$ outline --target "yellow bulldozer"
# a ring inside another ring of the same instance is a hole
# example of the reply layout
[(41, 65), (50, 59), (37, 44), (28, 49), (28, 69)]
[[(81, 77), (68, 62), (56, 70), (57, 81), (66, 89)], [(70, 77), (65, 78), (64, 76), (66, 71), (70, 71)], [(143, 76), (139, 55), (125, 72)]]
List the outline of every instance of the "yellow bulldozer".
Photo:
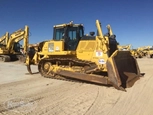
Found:
[(43, 76), (58, 79), (68, 79), (79, 80), (105, 85), (111, 85), (120, 90), (126, 91), (125, 88), (130, 87), (139, 79), (141, 75), (140, 72), (139, 67), (136, 60), (131, 55), (130, 51), (119, 51), (117, 47), (117, 42), (115, 37), (109, 24), (107, 27), (108, 31), (107, 35), (103, 35), (100, 21), (96, 19), (97, 34), (98, 35), (94, 36), (95, 32), (90, 32), (89, 36), (84, 35), (84, 28), (82, 24), (73, 24), (73, 22), (66, 24), (55, 25), (54, 28), (53, 39), (39, 43), (37, 51), (33, 50), (29, 50), (27, 54), (26, 63), (27, 69), (29, 73), (33, 74), (31, 70), (31, 65), (37, 65), (39, 73)]
[(19, 29), (19, 30), (12, 33), (6, 40), (5, 44), (1, 44), (0, 49), (0, 60), (6, 62), (19, 59), (22, 60), (24, 60), (21, 58), (24, 58), (24, 54), (21, 51), (21, 46), (19, 42), (22, 40), (23, 40), (23, 47), (24, 53), (26, 53), (28, 49), (29, 39), (29, 27), (27, 26), (25, 26), (25, 29)]

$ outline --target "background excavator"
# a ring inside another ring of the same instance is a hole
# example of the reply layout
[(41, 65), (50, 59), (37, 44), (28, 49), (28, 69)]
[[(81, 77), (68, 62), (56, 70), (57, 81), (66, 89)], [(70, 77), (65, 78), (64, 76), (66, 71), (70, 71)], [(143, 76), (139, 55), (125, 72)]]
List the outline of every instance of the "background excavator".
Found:
[(21, 50), (21, 46), (19, 42), (22, 40), (23, 40), (23, 47), (24, 53), (26, 53), (28, 48), (29, 40), (29, 27), (27, 26), (25, 26), (25, 29), (20, 29), (17, 31), (16, 31), (10, 35), (7, 42), (6, 41), (6, 45), (1, 46), (0, 49), (0, 60), (6, 62), (19, 59), (21, 60), (25, 60), (23, 59), (21, 58), (25, 58), (21, 51), (19, 50)]
[(136, 58), (140, 58), (147, 57), (149, 53), (150, 46), (144, 46), (142, 47), (138, 47), (137, 49), (133, 50), (134, 52), (134, 57)]
[(148, 52), (148, 56), (151, 58), (153, 58), (153, 47), (151, 48), (150, 48)]
[(147, 55), (148, 58), (153, 58), (153, 46), (146, 46), (146, 47), (143, 52)]
[(27, 70), (32, 74), (30, 65), (38, 65), (38, 71), (42, 76), (47, 77), (58, 79), (70, 79), (81, 80), (94, 83), (106, 85), (111, 85), (120, 90), (126, 91), (125, 88), (130, 87), (140, 78), (140, 71), (137, 62), (133, 56), (132, 57), (130, 51), (119, 51), (117, 47), (118, 42), (117, 42), (109, 24), (107, 27), (109, 33), (104, 36), (102, 31), (101, 24), (98, 19), (96, 21), (97, 33), (96, 37), (94, 32), (90, 32), (90, 36), (84, 36), (84, 28), (82, 24), (73, 24), (72, 22), (65, 24), (55, 25), (54, 28), (53, 40), (44, 41), (38, 44), (37, 51), (33, 50), (29, 50), (27, 54), (26, 62)]

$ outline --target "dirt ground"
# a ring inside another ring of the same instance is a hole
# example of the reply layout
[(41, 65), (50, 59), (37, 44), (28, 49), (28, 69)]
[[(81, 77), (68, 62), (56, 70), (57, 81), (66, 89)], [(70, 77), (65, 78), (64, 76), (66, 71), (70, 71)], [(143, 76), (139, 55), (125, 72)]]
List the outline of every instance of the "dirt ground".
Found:
[[(56, 80), (42, 77), (38, 74), (31, 75), (27, 74), (26, 67), (22, 63), (16, 62), (4, 63), (0, 62), (0, 115), (42, 115), (40, 114), (49, 115), (152, 115), (153, 113), (153, 59), (145, 58), (141, 59), (137, 59), (139, 64), (140, 69), (142, 73), (146, 75), (136, 82), (132, 88), (126, 88), (127, 92), (119, 91), (112, 87), (101, 86), (97, 85), (84, 83), (63, 81), (61, 80)], [(37, 72), (37, 68), (35, 66), (31, 69)]]

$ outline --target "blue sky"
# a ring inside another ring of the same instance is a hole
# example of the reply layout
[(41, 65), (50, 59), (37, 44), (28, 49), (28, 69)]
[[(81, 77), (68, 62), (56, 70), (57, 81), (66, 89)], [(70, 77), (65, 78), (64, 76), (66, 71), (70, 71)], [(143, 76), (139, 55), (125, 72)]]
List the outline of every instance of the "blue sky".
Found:
[(0, 0), (0, 37), (7, 31), (11, 33), (21, 28), (24, 28), (25, 25), (28, 25), (30, 29), (30, 43), (36, 43), (41, 41), (46, 40), (52, 39), (53, 35), (53, 25), (64, 23), (67, 23), (72, 20), (76, 23), (83, 23), (85, 28), (85, 33), (87, 34), (91, 31), (96, 31), (95, 20), (98, 19), (100, 20), (102, 25), (103, 33), (107, 33), (106, 24), (110, 24), (113, 30), (113, 33), (117, 36), (117, 40), (121, 45), (132, 44), (133, 48), (136, 48), (140, 46), (153, 45), (153, 0)]

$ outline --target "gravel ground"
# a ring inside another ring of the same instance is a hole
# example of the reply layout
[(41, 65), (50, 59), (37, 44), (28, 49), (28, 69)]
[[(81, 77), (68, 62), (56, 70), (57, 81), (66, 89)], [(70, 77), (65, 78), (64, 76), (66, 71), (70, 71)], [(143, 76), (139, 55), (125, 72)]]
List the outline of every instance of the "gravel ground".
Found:
[[(127, 92), (119, 91), (112, 87), (109, 87), (91, 84), (65, 81), (46, 78), (41, 77), (38, 73), (33, 75), (29, 75), (24, 65), (18, 62), (14, 62), (6, 63), (0, 62), (0, 115), (36, 115), (42, 115), (40, 114), (49, 115), (115, 115), (113, 114), (122, 115), (152, 115), (153, 111), (153, 97), (152, 99), (153, 93), (153, 59), (145, 58), (141, 59), (137, 59), (139, 64), (140, 69), (142, 73), (146, 75), (136, 82), (133, 87), (127, 88)], [(33, 65), (32, 70), (37, 73), (37, 67)]]

